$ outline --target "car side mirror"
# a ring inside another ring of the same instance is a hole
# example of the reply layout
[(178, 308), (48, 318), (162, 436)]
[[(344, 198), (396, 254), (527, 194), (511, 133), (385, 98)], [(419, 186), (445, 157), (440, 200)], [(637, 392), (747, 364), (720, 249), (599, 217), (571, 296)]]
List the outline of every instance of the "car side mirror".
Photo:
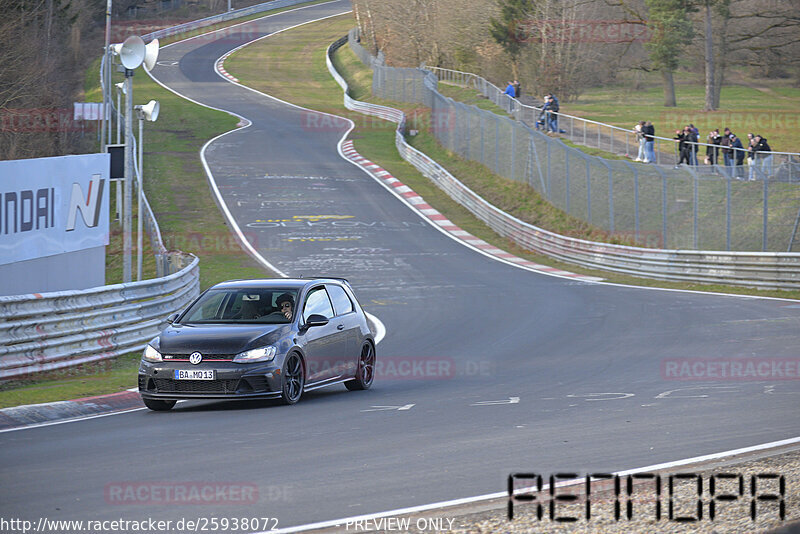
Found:
[(306, 319), (305, 323), (305, 327), (307, 328), (319, 326), (323, 326), (328, 324), (329, 320), (323, 316), (318, 314), (312, 314)]
[(181, 313), (178, 312), (171, 314), (167, 317), (166, 322), (173, 325), (178, 318), (180, 314)]

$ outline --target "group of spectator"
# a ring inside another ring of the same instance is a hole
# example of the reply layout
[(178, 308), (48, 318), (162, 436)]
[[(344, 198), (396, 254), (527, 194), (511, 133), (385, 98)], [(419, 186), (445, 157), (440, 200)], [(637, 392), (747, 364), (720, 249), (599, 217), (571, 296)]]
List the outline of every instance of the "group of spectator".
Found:
[[(558, 122), (559, 102), (557, 97), (552, 94), (548, 94), (543, 97), (543, 102), (540, 113), (535, 125), (537, 130), (543, 130), (547, 132), (559, 133)], [(521, 94), (520, 83), (516, 80), (507, 82), (507, 86), (503, 93), (512, 98), (519, 98)]]
[(541, 111), (535, 126), (537, 130), (541, 129), (547, 132), (554, 133), (559, 133), (560, 131), (558, 125), (558, 113), (560, 108), (558, 98), (552, 94), (548, 94), (543, 97), (543, 103), (541, 107)]
[[(749, 168), (749, 178), (753, 179), (759, 167), (764, 174), (770, 175), (772, 161), (771, 148), (764, 137), (748, 133), (748, 148), (744, 147), (741, 140), (729, 128), (725, 128), (721, 135), (718, 128), (708, 133), (706, 140), (706, 147), (704, 163), (708, 165), (723, 165), (731, 170), (730, 176), (743, 177), (744, 161), (747, 156)], [(677, 144), (678, 156), (678, 164), (698, 166), (699, 138), (699, 131), (692, 123), (682, 129), (676, 130), (674, 140)], [(647, 163), (654, 162), (653, 140), (654, 128), (650, 122), (641, 121), (633, 128), (639, 142), (639, 152), (635, 161)], [(723, 162), (718, 159), (721, 153)]]

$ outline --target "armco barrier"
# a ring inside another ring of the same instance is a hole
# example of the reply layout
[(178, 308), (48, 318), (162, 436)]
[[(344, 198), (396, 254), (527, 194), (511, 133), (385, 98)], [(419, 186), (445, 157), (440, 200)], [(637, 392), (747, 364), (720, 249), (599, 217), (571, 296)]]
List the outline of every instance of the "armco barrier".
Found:
[(161, 278), (81, 290), (0, 297), (0, 380), (16, 378), (27, 375), (105, 359), (141, 349), (158, 333), (167, 314), (184, 307), (199, 294), (199, 260), (191, 254), (170, 253), (169, 261), (181, 267), (179, 271)]
[(400, 155), (450, 196), (499, 234), (509, 238), (524, 248), (570, 263), (586, 267), (656, 279), (708, 283), (720, 283), (772, 289), (800, 289), (800, 253), (750, 252), (733, 252), (653, 249), (586, 241), (556, 234), (522, 221), (500, 210), (482, 198), (458, 180), (439, 164), (406, 143), (404, 138), (405, 116), (400, 110), (357, 101), (349, 97), (347, 84), (335, 69), (331, 59), (332, 54), (349, 40), (347, 36), (329, 46), (326, 59), (329, 71), (345, 92), (344, 105), (351, 110), (380, 117), (398, 123), (396, 134), (396, 145)]

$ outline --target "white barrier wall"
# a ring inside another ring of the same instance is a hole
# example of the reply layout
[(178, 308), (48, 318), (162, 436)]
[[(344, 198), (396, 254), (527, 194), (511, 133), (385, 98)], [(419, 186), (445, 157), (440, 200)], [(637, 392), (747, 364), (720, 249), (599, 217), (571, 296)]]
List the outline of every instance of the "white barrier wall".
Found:
[(105, 247), (109, 241), (109, 154), (89, 154), (21, 160), (0, 161), (0, 295), (79, 289), (105, 285)]

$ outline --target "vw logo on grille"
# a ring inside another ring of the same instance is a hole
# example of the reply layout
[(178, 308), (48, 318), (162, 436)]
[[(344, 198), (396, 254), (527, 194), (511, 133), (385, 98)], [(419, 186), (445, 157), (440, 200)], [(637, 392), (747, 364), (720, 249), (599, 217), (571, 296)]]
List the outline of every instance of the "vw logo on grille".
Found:
[(194, 352), (189, 356), (189, 360), (191, 364), (196, 364), (194, 365), (201, 363), (202, 359), (202, 354), (198, 352)]

